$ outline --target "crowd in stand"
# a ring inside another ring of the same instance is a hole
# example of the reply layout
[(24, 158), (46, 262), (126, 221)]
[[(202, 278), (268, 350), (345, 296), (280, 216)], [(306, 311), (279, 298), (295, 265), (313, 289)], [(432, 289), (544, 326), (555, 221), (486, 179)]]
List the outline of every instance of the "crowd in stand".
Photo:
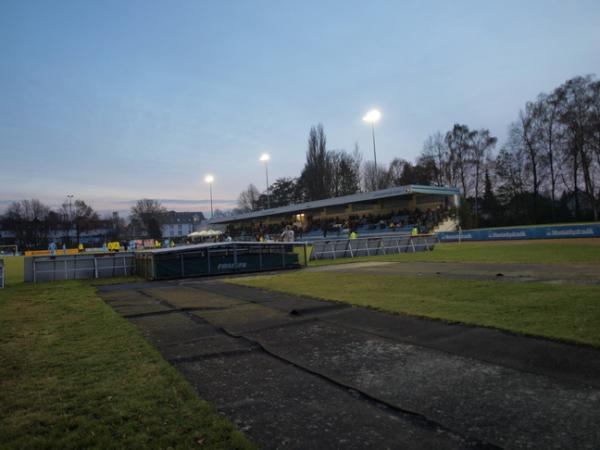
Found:
[(248, 240), (267, 241), (271, 240), (280, 241), (289, 238), (290, 233), (285, 234), (286, 230), (292, 230), (295, 240), (300, 240), (304, 237), (314, 238), (319, 237), (335, 237), (348, 234), (360, 235), (361, 232), (367, 232), (371, 234), (379, 231), (384, 232), (402, 231), (409, 232), (415, 227), (419, 233), (428, 233), (440, 222), (449, 215), (449, 211), (441, 207), (434, 209), (421, 210), (417, 208), (413, 210), (404, 209), (382, 215), (365, 214), (361, 215), (351, 215), (345, 219), (336, 218), (323, 221), (316, 217), (309, 223), (304, 225), (299, 222), (288, 222), (282, 221), (276, 224), (266, 224), (262, 222), (248, 224), (238, 228), (229, 227), (226, 233), (237, 239)]

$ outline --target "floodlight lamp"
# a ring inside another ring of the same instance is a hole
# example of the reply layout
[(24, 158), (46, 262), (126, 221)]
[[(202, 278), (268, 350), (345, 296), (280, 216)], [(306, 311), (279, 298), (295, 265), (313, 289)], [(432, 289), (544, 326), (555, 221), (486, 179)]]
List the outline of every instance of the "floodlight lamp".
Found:
[(213, 176), (209, 174), (210, 175), (206, 175), (205, 180), (205, 182), (210, 184), (211, 183), (214, 181), (214, 177)]
[(363, 121), (367, 122), (368, 123), (374, 123), (378, 122), (381, 117), (381, 114), (379, 110), (375, 109), (374, 109), (370, 111), (363, 117)]
[(269, 161), (270, 159), (270, 155), (267, 153), (263, 153), (260, 157), (260, 161), (265, 162)]

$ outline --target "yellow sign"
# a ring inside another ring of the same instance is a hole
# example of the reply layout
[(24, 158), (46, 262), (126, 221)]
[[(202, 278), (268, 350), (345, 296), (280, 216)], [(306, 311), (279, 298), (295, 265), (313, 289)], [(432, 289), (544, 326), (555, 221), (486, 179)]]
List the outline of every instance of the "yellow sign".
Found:
[[(26, 256), (49, 256), (51, 251), (47, 250), (31, 250), (29, 251), (25, 251), (24, 254)], [(57, 248), (54, 255), (58, 256), (67, 254), (68, 255), (78, 254), (78, 249), (66, 249), (66, 254), (62, 248)]]

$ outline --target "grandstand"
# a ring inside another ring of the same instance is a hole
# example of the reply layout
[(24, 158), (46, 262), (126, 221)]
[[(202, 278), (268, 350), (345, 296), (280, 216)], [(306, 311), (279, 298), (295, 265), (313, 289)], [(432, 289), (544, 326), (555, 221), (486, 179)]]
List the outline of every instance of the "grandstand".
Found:
[(262, 234), (265, 238), (277, 236), (286, 225), (292, 225), (296, 233), (296, 239), (311, 240), (323, 238), (346, 237), (350, 231), (355, 231), (361, 236), (394, 232), (409, 233), (416, 226), (421, 233), (432, 232), (441, 222), (453, 222), (449, 217), (459, 204), (459, 192), (458, 188), (414, 185), (408, 185), (369, 192), (296, 204), (246, 213), (233, 216), (215, 218), (208, 221), (212, 225), (227, 227), (227, 231), (232, 237), (242, 240), (254, 240)]

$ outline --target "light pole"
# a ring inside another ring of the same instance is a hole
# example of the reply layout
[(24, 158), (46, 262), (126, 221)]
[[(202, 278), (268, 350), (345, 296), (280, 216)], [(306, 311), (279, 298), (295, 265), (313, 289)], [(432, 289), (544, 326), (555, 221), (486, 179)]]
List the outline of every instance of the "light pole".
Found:
[(72, 194), (68, 194), (67, 196), (69, 200), (69, 214), (72, 215), (72, 200), (73, 196)]
[(270, 155), (267, 153), (263, 153), (260, 157), (260, 161), (264, 162), (265, 164), (266, 178), (266, 182), (267, 202), (267, 209), (271, 208), (270, 207), (270, 196), (269, 191), (268, 170), (268, 162), (270, 159)]
[(375, 169), (377, 170), (376, 148), (375, 141), (374, 124), (379, 121), (381, 117), (381, 113), (377, 109), (373, 109), (366, 114), (363, 118), (363, 122), (364, 121), (371, 124), (372, 128), (372, 133), (373, 147), (374, 155)]
[(70, 244), (71, 241), (71, 231), (73, 223), (72, 224), (73, 219), (72, 212), (72, 202), (73, 194), (68, 194), (67, 196), (69, 200), (69, 224), (68, 235), (67, 237)]
[(208, 174), (205, 178), (205, 182), (209, 184), (210, 200), (210, 204), (211, 220), (213, 217), (213, 205), (212, 188), (212, 184), (214, 180), (214, 178), (212, 175)]

